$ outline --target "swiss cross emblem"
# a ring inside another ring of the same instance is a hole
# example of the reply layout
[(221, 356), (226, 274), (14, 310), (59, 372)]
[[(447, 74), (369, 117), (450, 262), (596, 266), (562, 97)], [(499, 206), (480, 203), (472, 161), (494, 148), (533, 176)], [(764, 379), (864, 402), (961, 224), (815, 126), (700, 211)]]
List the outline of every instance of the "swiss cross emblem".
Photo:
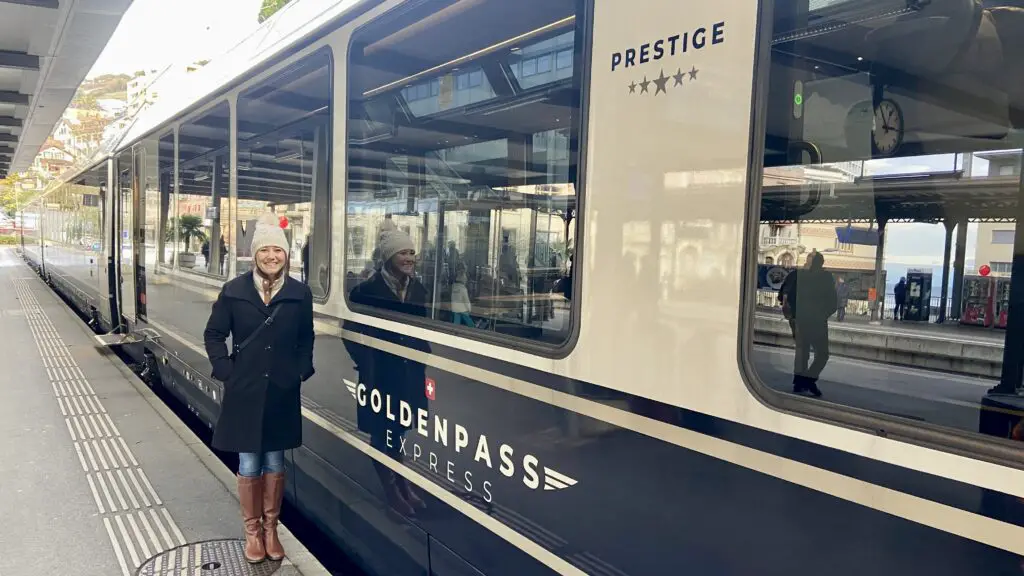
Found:
[(430, 378), (425, 378), (425, 395), (428, 399), (432, 401), (436, 399), (436, 385), (434, 380)]

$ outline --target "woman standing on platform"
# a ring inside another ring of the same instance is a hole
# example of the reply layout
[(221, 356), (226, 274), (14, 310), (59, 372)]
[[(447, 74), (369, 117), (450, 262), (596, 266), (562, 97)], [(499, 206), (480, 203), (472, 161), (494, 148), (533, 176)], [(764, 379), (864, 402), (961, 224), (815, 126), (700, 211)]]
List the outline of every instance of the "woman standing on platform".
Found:
[[(204, 334), (205, 347), (213, 369), (212, 376), (224, 383), (224, 396), (212, 443), (217, 450), (239, 453), (238, 490), (244, 523), (246, 560), (256, 564), (268, 557), (274, 561), (284, 559), (285, 553), (277, 535), (277, 526), (284, 490), (284, 451), (301, 446), (300, 384), (313, 375), (313, 322), (312, 295), (309, 287), (289, 276), (289, 248), (287, 238), (273, 215), (267, 214), (258, 221), (252, 242), (253, 270), (226, 283), (213, 306)], [(225, 341), (230, 333), (234, 350), (229, 354)]]

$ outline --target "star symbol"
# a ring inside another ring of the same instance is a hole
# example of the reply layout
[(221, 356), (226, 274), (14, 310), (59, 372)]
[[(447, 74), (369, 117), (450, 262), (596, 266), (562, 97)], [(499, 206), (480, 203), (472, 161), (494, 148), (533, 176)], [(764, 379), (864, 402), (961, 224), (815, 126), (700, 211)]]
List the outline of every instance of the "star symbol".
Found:
[(628, 85), (629, 91), (630, 95), (631, 94), (635, 93), (637, 83), (634, 81)]
[(683, 80), (685, 75), (681, 70), (682, 69), (677, 69), (677, 73), (671, 77), (674, 79), (674, 86), (679, 86), (683, 84)]
[(648, 88), (650, 83), (645, 76), (643, 81), (639, 84), (641, 88), (641, 93), (646, 93), (648, 92)]
[(664, 71), (661, 70), (658, 78), (653, 81), (656, 85), (656, 89), (655, 96), (659, 93), (667, 93), (666, 84), (669, 78), (664, 75)]
[(689, 72), (689, 79), (691, 80), (695, 80), (697, 76), (698, 71), (699, 70), (694, 67), (693, 66)]

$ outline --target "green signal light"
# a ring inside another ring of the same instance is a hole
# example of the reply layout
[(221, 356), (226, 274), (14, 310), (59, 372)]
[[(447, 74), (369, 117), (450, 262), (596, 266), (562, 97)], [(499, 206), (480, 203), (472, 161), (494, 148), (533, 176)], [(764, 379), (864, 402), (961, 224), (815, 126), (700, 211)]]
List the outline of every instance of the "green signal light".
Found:
[(796, 94), (794, 97), (794, 102), (796, 106), (801, 106), (803, 101), (803, 99), (802, 94)]

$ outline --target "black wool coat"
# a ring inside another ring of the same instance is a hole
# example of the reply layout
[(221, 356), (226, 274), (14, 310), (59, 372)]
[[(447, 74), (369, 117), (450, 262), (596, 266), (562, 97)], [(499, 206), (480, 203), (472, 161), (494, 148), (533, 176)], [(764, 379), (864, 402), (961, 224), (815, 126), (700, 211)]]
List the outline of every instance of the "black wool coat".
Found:
[[(428, 403), (425, 393), (425, 368), (424, 364), (346, 339), (345, 346), (358, 372), (360, 381), (370, 389), (376, 388), (383, 394), (391, 394), (393, 413), (398, 417), (400, 401), (405, 400), (412, 408), (413, 424), (409, 427), (402, 427), (399, 422), (389, 420), (384, 409), (379, 413), (374, 413), (368, 400), (366, 406), (357, 407), (358, 428), (379, 442), (390, 428), (397, 436), (415, 425), (417, 408), (427, 409)], [(422, 317), (427, 315), (428, 292), (420, 281), (413, 279), (407, 289), (408, 294), (405, 302), (401, 302), (388, 286), (381, 273), (377, 272), (369, 279), (352, 290), (350, 300), (356, 304)], [(401, 334), (395, 334), (395, 343), (407, 348), (429, 353), (431, 349), (426, 342)], [(399, 446), (396, 439), (393, 444)]]
[[(205, 349), (213, 368), (212, 377), (224, 383), (224, 393), (219, 417), (215, 427), (212, 445), (217, 449), (229, 452), (265, 452), (291, 449), (301, 446), (300, 384), (313, 375), (313, 346), (314, 340), (312, 295), (308, 286), (289, 277), (269, 305), (265, 305), (254, 284), (252, 272), (226, 282), (214, 304), (204, 334)], [(272, 323), (265, 328), (232, 359), (225, 341), (230, 333), (234, 346), (243, 343), (272, 313), (275, 308), (280, 308)]]

